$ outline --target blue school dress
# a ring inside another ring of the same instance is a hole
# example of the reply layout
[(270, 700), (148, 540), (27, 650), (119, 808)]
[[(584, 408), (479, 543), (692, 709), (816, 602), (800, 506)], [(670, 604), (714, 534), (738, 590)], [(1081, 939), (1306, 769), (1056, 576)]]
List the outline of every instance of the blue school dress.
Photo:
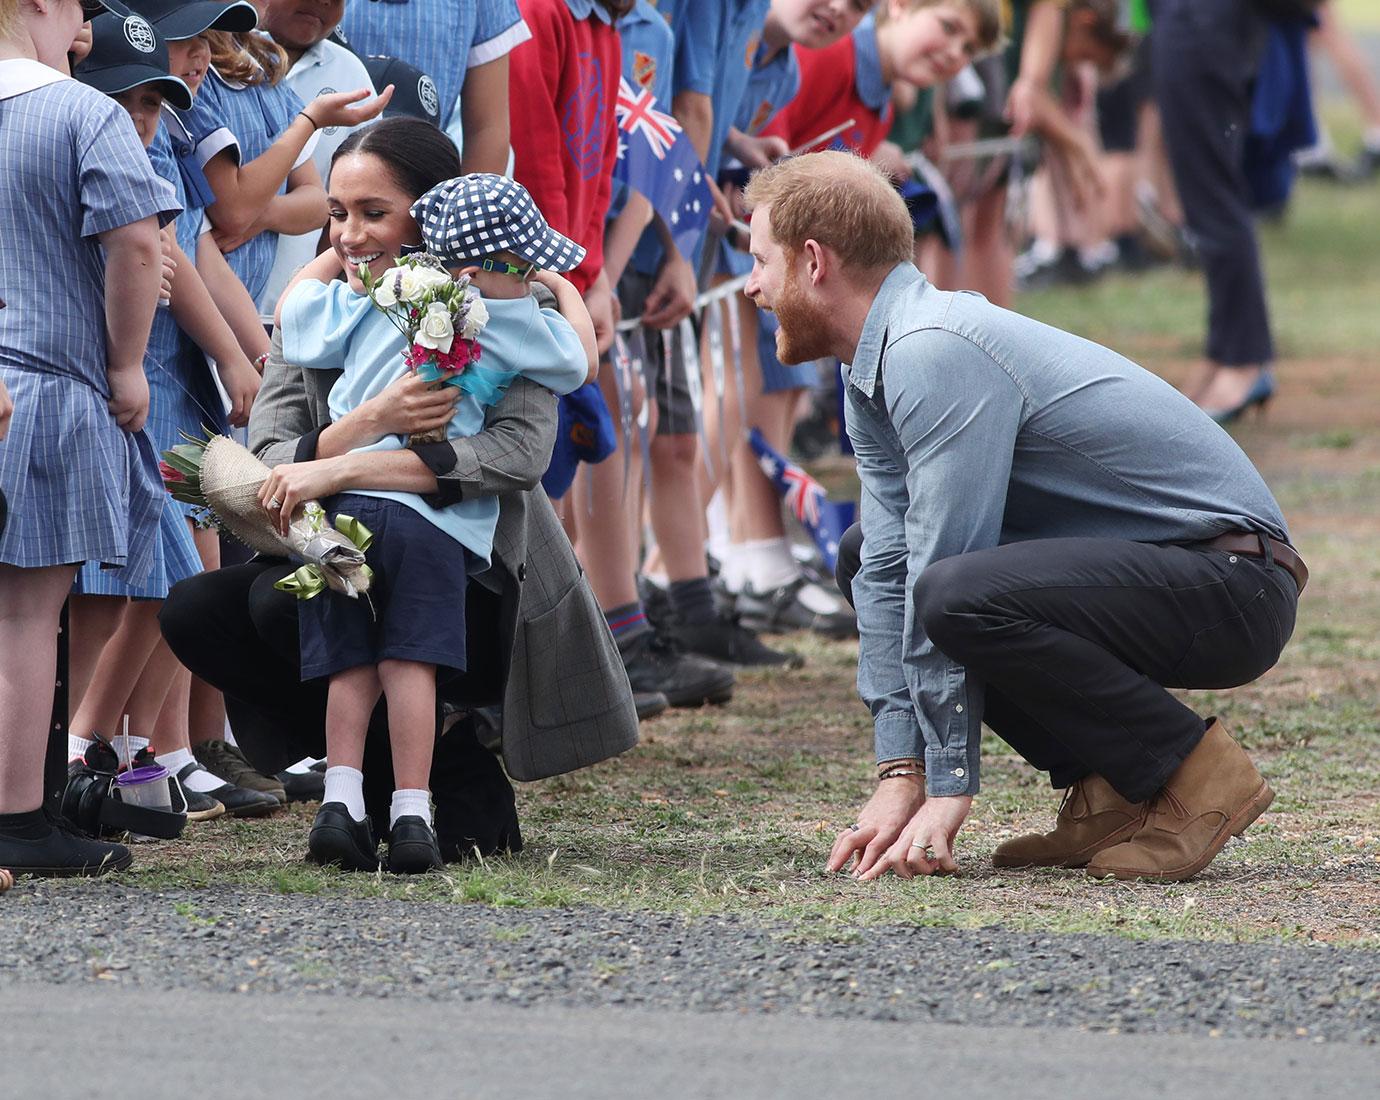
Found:
[(437, 85), (443, 129), (454, 136), (460, 113), (458, 101), (468, 69), (495, 61), (532, 36), (514, 0), (388, 0), (382, 3), (347, 3), (338, 31), (358, 56), (389, 56), (399, 58), (431, 76)]
[[(150, 391), (150, 409), (144, 430), (158, 455), (183, 441), (180, 433), (198, 434), (204, 427), (220, 431), (225, 418), (215, 412), (224, 407), (209, 377), (209, 366), (199, 348), (180, 329), (167, 307), (156, 311), (144, 364)], [(164, 599), (174, 583), (203, 571), (202, 564), (185, 517), (195, 515), (195, 508), (167, 497), (160, 518), (160, 533), (151, 570), (142, 582), (132, 584), (122, 580), (119, 574), (89, 563), (77, 574), (73, 594), (154, 599)], [(147, 155), (157, 174), (171, 184), (183, 208), (174, 225), (179, 246), (193, 260), (205, 210), (200, 198), (188, 194), (167, 130), (161, 125)]]
[[(239, 87), (226, 82), (213, 68), (207, 75), (189, 111), (181, 113), (187, 128), (192, 134), (210, 134), (222, 129), (233, 136), (240, 164), (256, 160), (284, 132), (305, 105), (283, 82), (276, 85), (258, 84)], [(226, 260), (254, 299), (258, 301), (266, 285), (275, 260), (278, 234), (265, 230), (226, 255)], [(297, 162), (298, 166), (309, 159), (313, 145), (309, 144)], [(286, 192), (286, 184), (278, 188), (278, 195)]]
[(0, 539), (0, 563), (29, 568), (93, 561), (122, 569), (128, 579), (141, 580), (151, 568), (164, 496), (152, 447), (145, 434), (121, 431), (109, 413), (105, 321), (106, 265), (97, 234), (154, 216), (164, 225), (179, 210), (172, 189), (154, 173), (128, 116), (113, 100), (32, 60), (0, 60), (0, 232), (6, 260), (0, 271), (0, 376), (16, 406), (6, 438), (0, 442), (0, 488), (8, 502), (8, 520)]

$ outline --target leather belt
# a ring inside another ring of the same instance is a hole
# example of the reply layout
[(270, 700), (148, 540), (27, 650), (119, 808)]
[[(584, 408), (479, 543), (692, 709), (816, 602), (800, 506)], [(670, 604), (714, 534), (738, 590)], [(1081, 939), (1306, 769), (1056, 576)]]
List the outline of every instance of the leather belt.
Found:
[(1197, 545), (1203, 548), (1230, 552), (1257, 558), (1265, 558), (1262, 540), (1268, 541), (1274, 561), (1293, 577), (1300, 595), (1307, 584), (1309, 574), (1306, 564), (1296, 551), (1285, 543), (1266, 536), (1242, 532), (1234, 532), (1219, 536), (1211, 540)]

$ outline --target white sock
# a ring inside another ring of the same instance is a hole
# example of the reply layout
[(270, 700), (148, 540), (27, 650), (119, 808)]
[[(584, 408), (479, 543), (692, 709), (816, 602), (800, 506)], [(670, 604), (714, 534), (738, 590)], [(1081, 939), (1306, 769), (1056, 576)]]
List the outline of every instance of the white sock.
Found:
[(206, 793), (225, 785), (225, 781), (214, 775), (198, 764), (190, 750), (184, 747), (171, 753), (155, 755), (155, 761), (167, 769), (173, 776), (177, 776), (188, 764), (196, 765), (181, 782), (184, 787), (195, 792)]
[(363, 775), (359, 769), (338, 765), (328, 767), (325, 773), (325, 788), (322, 802), (342, 802), (354, 821), (363, 821), (366, 816), (362, 789)]
[(68, 738), (68, 750), (69, 760), (75, 760), (84, 757), (86, 751), (95, 743), (94, 739), (83, 738), (77, 735), (69, 733)]
[(422, 818), (428, 825), (432, 825), (432, 817), (429, 791), (422, 789), (399, 789), (393, 793), (390, 809), (390, 830), (402, 816), (417, 816)]
[(306, 757), (288, 766), (285, 771), (292, 774), (305, 774), (311, 771), (313, 765), (318, 762), (317, 758)]
[(750, 585), (755, 593), (766, 593), (790, 583), (801, 573), (785, 537), (734, 543), (733, 551), (744, 585)]

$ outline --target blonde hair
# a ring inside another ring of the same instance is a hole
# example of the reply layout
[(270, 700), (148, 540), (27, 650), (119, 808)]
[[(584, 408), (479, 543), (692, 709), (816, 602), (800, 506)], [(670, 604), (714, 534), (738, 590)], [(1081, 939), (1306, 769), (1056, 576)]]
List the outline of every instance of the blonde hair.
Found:
[[(1004, 46), (1006, 26), (1002, 11), (1004, 4), (999, 0), (901, 0), (910, 12), (947, 3), (968, 11), (975, 17), (978, 29), (976, 46), (978, 54), (988, 54)], [(878, 26), (885, 24), (889, 19), (888, 3), (882, 3), (876, 8), (875, 19)]]
[(797, 253), (810, 238), (833, 251), (847, 267), (866, 269), (890, 268), (913, 257), (914, 226), (909, 211), (890, 180), (870, 162), (848, 152), (826, 151), (790, 158), (756, 172), (749, 181), (743, 197), (749, 209), (769, 205), (768, 218), (773, 238), (791, 253)]
[(18, 0), (0, 0), (0, 40), (7, 40), (13, 38), (18, 32), (21, 22), (19, 14), (19, 5)]
[(236, 33), (220, 31), (212, 31), (204, 33), (211, 50), (211, 63), (219, 75), (226, 80), (244, 85), (277, 84), (289, 67), (286, 53), (276, 42), (264, 35), (253, 33)]

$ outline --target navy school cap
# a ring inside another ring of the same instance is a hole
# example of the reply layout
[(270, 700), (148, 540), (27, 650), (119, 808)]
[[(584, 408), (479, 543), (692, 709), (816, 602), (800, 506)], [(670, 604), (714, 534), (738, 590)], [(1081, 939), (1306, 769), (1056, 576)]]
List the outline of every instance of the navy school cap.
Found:
[(110, 12), (92, 20), (92, 48), (87, 57), (77, 66), (74, 76), (82, 82), (108, 95), (114, 95), (144, 84), (153, 84), (173, 107), (183, 110), (189, 109), (193, 100), (190, 91), (183, 81), (170, 75), (167, 46), (152, 25), (140, 15), (123, 16)]
[(245, 32), (255, 29), (258, 21), (258, 10), (246, 0), (128, 0), (130, 7), (153, 23), (161, 37), (167, 41), (179, 41), (194, 37), (208, 30), (235, 32)]
[(394, 93), (383, 113), (384, 117), (402, 116), (419, 118), (441, 129), (442, 122), (438, 88), (430, 75), (398, 58), (383, 56), (369, 56), (363, 60), (375, 88), (380, 91), (390, 84), (394, 85)]

